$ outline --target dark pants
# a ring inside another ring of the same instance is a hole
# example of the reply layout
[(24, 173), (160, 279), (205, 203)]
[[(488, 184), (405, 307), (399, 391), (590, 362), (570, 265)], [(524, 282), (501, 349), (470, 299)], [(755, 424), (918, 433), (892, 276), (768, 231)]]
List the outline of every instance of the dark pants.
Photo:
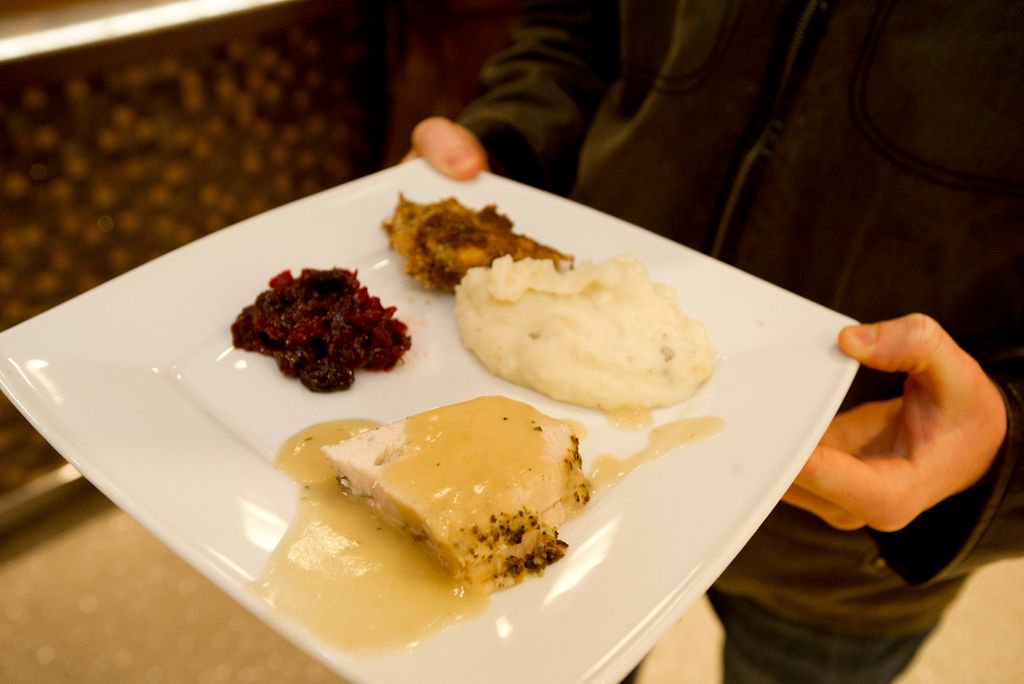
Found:
[[(728, 596), (712, 590), (707, 594), (726, 634), (723, 653), (723, 684), (888, 684), (905, 669), (931, 631), (898, 637), (867, 637), (838, 634), (784, 620), (746, 600)], [(623, 680), (623, 684), (633, 684), (639, 672), (640, 665)]]
[(724, 684), (888, 684), (906, 668), (931, 630), (907, 636), (864, 637), (834, 633), (781, 619), (747, 600), (728, 596), (713, 590), (707, 594), (725, 630), (726, 636), (723, 655)]

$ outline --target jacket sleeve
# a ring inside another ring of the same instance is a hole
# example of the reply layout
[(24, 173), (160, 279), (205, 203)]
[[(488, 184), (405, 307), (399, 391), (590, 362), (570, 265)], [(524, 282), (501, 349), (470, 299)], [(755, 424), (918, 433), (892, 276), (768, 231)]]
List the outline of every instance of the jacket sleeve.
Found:
[(618, 64), (616, 11), (613, 2), (548, 1), (524, 2), (520, 22), (513, 32), (510, 46), (489, 60), (483, 67), (481, 77), (482, 94), (467, 107), (457, 120), (478, 136), (488, 153), (492, 168), (499, 173), (553, 192), (564, 193), (568, 191), (575, 176), (577, 158), (582, 141), (598, 103), (612, 79)]
[(882, 554), (892, 569), (911, 583), (917, 584), (957, 577), (988, 563), (1024, 554), (1024, 351), (987, 366), (986, 370), (1002, 391), (1007, 410), (1007, 434), (993, 465), (984, 478), (973, 487), (942, 502), (922, 514), (904, 529), (893, 533), (872, 532)]

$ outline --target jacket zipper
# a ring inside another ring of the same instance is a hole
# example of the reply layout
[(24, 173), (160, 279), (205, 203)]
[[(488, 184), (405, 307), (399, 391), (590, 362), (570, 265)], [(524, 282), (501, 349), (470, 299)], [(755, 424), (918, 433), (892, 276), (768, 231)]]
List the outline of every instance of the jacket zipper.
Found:
[(827, 9), (826, 0), (810, 0), (804, 7), (792, 32), (785, 60), (774, 92), (770, 113), (766, 118), (757, 138), (744, 154), (734, 174), (720, 215), (713, 232), (713, 237), (708, 253), (715, 258), (721, 257), (727, 233), (755, 164), (759, 157), (767, 151), (767, 143), (773, 128), (779, 124), (776, 116), (780, 101), (791, 81), (797, 58), (805, 44), (811, 22), (817, 12)]

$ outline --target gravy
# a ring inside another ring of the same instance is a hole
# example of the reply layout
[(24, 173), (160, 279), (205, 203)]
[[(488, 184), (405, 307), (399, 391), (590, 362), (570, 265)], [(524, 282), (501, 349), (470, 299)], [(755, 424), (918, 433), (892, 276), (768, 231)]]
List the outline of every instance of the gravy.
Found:
[[(293, 618), (333, 646), (352, 652), (379, 652), (411, 647), (444, 627), (483, 612), (488, 602), (486, 595), (468, 591), (441, 571), (436, 562), (417, 544), (383, 520), (365, 502), (341, 489), (320, 447), (336, 443), (379, 424), (363, 420), (341, 420), (313, 425), (290, 438), (278, 453), (277, 467), (302, 487), (299, 511), (287, 533), (272, 554), (264, 577), (253, 584), (254, 592), (280, 611)], [(639, 466), (685, 444), (711, 438), (721, 430), (724, 422), (712, 416), (674, 421), (651, 430), (647, 447), (627, 458), (599, 455), (589, 479), (594, 491), (604, 490)], [(428, 470), (417, 474), (427, 479)]]
[(270, 558), (265, 576), (253, 585), (256, 593), (277, 609), (295, 619), (332, 645), (353, 652), (384, 651), (410, 647), (443, 627), (481, 612), (487, 604), (487, 597), (464, 591), (460, 585), (443, 574), (431, 558), (401, 533), (380, 519), (364, 502), (342, 490), (320, 449), (376, 425), (368, 421), (347, 420), (317, 424), (290, 438), (278, 453), (278, 467), (302, 487), (299, 510), (290, 528)]
[(699, 417), (673, 421), (657, 427), (650, 432), (647, 446), (637, 453), (625, 458), (605, 454), (598, 457), (589, 479), (595, 492), (602, 491), (641, 465), (683, 445), (711, 438), (719, 432), (725, 423), (718, 417)]

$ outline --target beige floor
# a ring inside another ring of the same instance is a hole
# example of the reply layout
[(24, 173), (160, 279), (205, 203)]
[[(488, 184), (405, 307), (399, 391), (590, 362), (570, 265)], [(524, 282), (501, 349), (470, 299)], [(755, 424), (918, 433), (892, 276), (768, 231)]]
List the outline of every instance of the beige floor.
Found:
[[(236, 682), (245, 684), (338, 683), (338, 678), (270, 630), (180, 560), (137, 523), (97, 494), (88, 494), (45, 521), (0, 539), (0, 683), (195, 683)], [(994, 565), (976, 577), (959, 600), (948, 620), (901, 684), (1024, 683), (1024, 567), (1024, 560)], [(705, 601), (697, 603), (647, 659), (640, 678), (643, 684), (716, 682), (720, 631)]]
[[(1024, 559), (997, 563), (977, 573), (971, 580), (936, 633), (931, 637), (907, 672), (899, 679), (897, 684), (1007, 684), (1024, 682)], [(717, 681), (721, 675), (717, 652), (723, 635), (707, 600), (702, 600), (692, 607), (679, 623), (665, 636), (645, 662), (639, 678), (639, 684), (703, 684)]]

